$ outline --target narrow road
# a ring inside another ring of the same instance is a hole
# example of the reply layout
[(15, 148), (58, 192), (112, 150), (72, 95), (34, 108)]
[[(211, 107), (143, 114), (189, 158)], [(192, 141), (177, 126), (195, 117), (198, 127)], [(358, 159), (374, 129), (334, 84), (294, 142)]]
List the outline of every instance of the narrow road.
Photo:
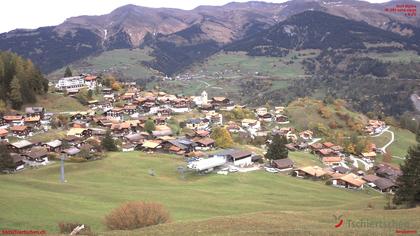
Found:
[(389, 130), (384, 131), (387, 132), (391, 133), (391, 140), (381, 148), (380, 148), (385, 155), (386, 152), (386, 148), (387, 148), (394, 142), (395, 138), (394, 132)]

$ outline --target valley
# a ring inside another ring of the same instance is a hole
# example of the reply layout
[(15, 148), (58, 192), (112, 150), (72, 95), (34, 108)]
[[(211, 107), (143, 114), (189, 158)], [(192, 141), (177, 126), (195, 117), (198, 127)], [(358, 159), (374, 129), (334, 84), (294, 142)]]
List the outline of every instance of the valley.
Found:
[[(396, 0), (380, 3), (357, 0), (291, 0), (278, 3), (255, 1), (196, 6), (189, 8), (148, 7), (131, 4), (120, 6), (104, 14), (71, 16), (59, 24), (32, 29), (17, 29), (0, 34), (0, 234), (21, 234), (28, 230), (40, 230), (30, 234), (65, 235), (331, 235), (417, 235), (420, 231), (420, 49), (420, 20), (416, 12), (420, 5), (416, 0)], [(74, 7), (85, 7), (74, 1)]]

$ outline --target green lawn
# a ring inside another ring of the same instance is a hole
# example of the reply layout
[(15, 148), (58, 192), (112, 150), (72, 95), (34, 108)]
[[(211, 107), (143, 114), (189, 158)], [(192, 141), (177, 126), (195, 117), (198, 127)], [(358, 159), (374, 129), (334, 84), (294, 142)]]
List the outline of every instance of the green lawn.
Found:
[(316, 165), (318, 166), (322, 166), (322, 163), (318, 157), (308, 152), (294, 151), (296, 152), (289, 152), (289, 158), (293, 160), (295, 162), (295, 166), (301, 167), (308, 166), (312, 166)]
[[(183, 181), (175, 169), (185, 163), (178, 157), (167, 155), (153, 155), (137, 152), (130, 153), (113, 153), (103, 160), (84, 163), (66, 163), (66, 178), (68, 182), (64, 184), (59, 183), (59, 165), (55, 164), (38, 169), (24, 171), (14, 175), (0, 175), (0, 220), (2, 228), (25, 229), (45, 229), (50, 232), (57, 232), (57, 222), (80, 222), (90, 225), (96, 232), (105, 230), (102, 221), (104, 216), (123, 201), (140, 200), (161, 202), (170, 210), (174, 222), (183, 222), (209, 219), (217, 217), (268, 211), (279, 212), (315, 212), (322, 211), (329, 215), (337, 211), (366, 209), (368, 203), (372, 203), (380, 209), (384, 206), (384, 198), (380, 194), (370, 191), (350, 191), (327, 186), (322, 182), (315, 182), (261, 171), (224, 176), (220, 175), (208, 175), (200, 176), (190, 172)], [(149, 169), (154, 169), (157, 175), (153, 177), (148, 174)]]
[[(142, 79), (149, 78), (150, 76), (159, 74), (159, 73), (143, 65), (142, 63), (153, 59), (153, 57), (149, 56), (150, 49), (114, 49), (116, 50), (107, 51), (95, 56), (92, 56), (72, 64), (70, 66), (74, 74), (85, 73), (108, 73), (110, 72), (118, 74), (125, 78), (136, 79)], [(49, 75), (50, 78), (57, 79), (63, 76), (66, 66), (60, 69), (55, 71)]]
[(395, 139), (394, 143), (389, 146), (389, 152), (390, 150), (393, 156), (405, 157), (410, 146), (416, 145), (415, 134), (407, 130), (393, 127), (392, 126), (391, 131), (393, 131), (395, 135)]
[[(394, 156), (400, 157), (404, 158), (407, 154), (409, 147), (416, 144), (415, 134), (407, 130), (395, 127), (391, 127), (390, 130), (394, 132), (394, 142), (386, 149)], [(386, 132), (380, 136), (371, 138), (372, 142), (376, 144), (378, 147), (382, 147), (391, 140), (391, 134), (388, 132)], [(402, 164), (404, 160), (397, 158), (393, 158), (392, 163), (397, 165)], [(379, 161), (382, 161), (382, 157), (381, 155), (377, 157)]]
[[(63, 94), (53, 93), (46, 93), (48, 94), (44, 95), (38, 97), (38, 101), (34, 104), (29, 104), (24, 107), (35, 106), (39, 106), (44, 107), (47, 111), (48, 112), (54, 112), (75, 111), (82, 111), (86, 110), (86, 107), (84, 106), (78, 101), (74, 98), (66, 96), (61, 95)], [(24, 110), (24, 108), (21, 109)]]

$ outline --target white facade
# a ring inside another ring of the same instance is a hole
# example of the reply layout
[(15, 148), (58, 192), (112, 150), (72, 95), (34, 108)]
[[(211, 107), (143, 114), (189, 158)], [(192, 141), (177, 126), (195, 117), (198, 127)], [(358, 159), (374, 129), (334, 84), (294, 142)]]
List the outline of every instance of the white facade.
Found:
[(79, 76), (75, 76), (73, 77), (69, 77), (61, 78), (55, 86), (57, 89), (61, 91), (66, 90), (78, 90), (85, 86), (85, 81), (83, 77)]
[(252, 163), (252, 157), (250, 156), (242, 159), (232, 161), (234, 162), (232, 163), (236, 166), (244, 166), (251, 165)]
[(206, 91), (203, 91), (200, 96), (197, 96), (193, 98), (193, 101), (196, 105), (201, 107), (201, 106), (209, 104), (208, 103), (208, 95)]

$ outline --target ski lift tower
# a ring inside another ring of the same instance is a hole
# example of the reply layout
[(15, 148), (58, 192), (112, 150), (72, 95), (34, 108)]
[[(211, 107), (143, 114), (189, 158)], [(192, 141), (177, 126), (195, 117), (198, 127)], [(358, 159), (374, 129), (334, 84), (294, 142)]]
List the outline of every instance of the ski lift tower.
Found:
[(61, 161), (60, 172), (60, 182), (63, 183), (68, 182), (65, 180), (64, 169), (64, 161), (66, 158), (66, 154), (62, 153), (61, 155), (61, 159), (60, 163)]

